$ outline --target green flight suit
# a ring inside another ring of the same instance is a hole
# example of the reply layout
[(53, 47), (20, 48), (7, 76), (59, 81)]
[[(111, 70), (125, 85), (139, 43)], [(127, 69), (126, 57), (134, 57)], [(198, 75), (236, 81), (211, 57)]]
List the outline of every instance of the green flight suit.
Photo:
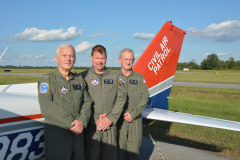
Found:
[[(86, 155), (88, 160), (97, 160), (101, 159), (108, 160), (113, 160), (117, 159), (117, 131), (116, 124), (122, 112), (124, 105), (126, 101), (126, 95), (127, 97), (126, 91), (122, 83), (119, 79), (119, 77), (117, 73), (108, 69), (105, 70), (103, 74), (100, 75), (95, 72), (93, 68), (89, 70), (81, 73), (83, 76), (87, 84), (88, 91), (94, 102), (92, 110), (92, 115), (86, 131)], [(113, 122), (109, 130), (104, 131), (100, 131), (96, 129), (95, 123), (98, 119), (100, 114), (105, 114), (103, 113), (107, 113), (107, 118)]]
[(82, 77), (78, 76), (74, 73), (70, 73), (69, 80), (66, 80), (57, 68), (55, 71), (45, 76), (39, 81), (38, 86), (38, 96), (41, 112), (45, 119), (44, 131), (45, 147), (45, 155), (47, 160), (70, 160), (85, 159), (84, 150), (84, 145), (83, 134), (76, 135), (69, 130), (72, 128), (71, 124), (74, 120), (78, 120), (82, 121), (85, 127), (87, 126), (90, 116), (92, 100), (87, 91), (85, 83)]
[(120, 70), (119, 72), (120, 78), (122, 81), (127, 91), (128, 95), (127, 102), (124, 109), (123, 114), (127, 112), (129, 112), (133, 120), (136, 120), (133, 122), (129, 123), (123, 119), (125, 117), (122, 115), (118, 123), (119, 139), (119, 160), (123, 160), (127, 159), (132, 160), (138, 159), (140, 144), (141, 146), (142, 134), (142, 119), (141, 114), (147, 103), (149, 99), (149, 94), (147, 86), (143, 75), (133, 71), (131, 72), (130, 76), (124, 76), (122, 72)]

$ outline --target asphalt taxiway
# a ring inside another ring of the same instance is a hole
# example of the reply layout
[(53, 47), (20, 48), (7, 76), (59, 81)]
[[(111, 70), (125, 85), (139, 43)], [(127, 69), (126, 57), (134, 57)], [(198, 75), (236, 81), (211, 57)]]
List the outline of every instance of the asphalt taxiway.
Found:
[[(147, 137), (143, 137), (142, 144), (140, 150), (140, 160), (235, 160), (235, 159), (230, 158), (211, 152), (205, 150), (197, 149), (190, 147), (183, 146), (181, 145), (173, 144), (159, 140), (153, 140), (152, 142), (151, 138)], [(155, 141), (155, 145), (153, 144)], [(164, 157), (165, 159), (161, 158)]]

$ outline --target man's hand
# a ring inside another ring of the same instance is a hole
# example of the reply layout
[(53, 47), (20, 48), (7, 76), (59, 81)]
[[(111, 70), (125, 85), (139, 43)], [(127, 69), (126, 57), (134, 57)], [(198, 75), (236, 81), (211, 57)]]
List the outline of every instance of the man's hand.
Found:
[(73, 127), (70, 129), (73, 133), (77, 135), (81, 134), (84, 128), (84, 124), (80, 121), (78, 120), (74, 120), (71, 124)]
[(106, 112), (105, 114), (101, 114), (100, 113), (99, 118), (96, 123), (97, 129), (101, 131), (102, 129), (103, 131), (106, 130), (110, 129), (110, 127), (112, 123), (113, 122), (106, 117), (107, 116)]
[(133, 120), (129, 112), (126, 112), (124, 115), (124, 120), (130, 123), (133, 122), (135, 122), (135, 120)]

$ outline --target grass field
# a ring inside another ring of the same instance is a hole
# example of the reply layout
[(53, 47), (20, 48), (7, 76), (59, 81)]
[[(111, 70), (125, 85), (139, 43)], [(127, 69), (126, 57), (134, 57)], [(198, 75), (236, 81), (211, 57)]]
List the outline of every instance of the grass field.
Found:
[(234, 84), (240, 84), (240, 71), (192, 71), (190, 72), (178, 72), (175, 74), (174, 81), (183, 82), (192, 82), (209, 83), (217, 83)]
[[(148, 128), (144, 128), (144, 135), (146, 135), (150, 132), (154, 138), (156, 138), (174, 143), (193, 147), (210, 151), (240, 160), (240, 132), (197, 126), (183, 124), (158, 121)], [(194, 114), (218, 118), (231, 120), (240, 122), (240, 90), (235, 89), (201, 88), (195, 87), (173, 86), (170, 95), (169, 106), (170, 110)], [(197, 71), (193, 72), (185, 73), (185, 72), (177, 73), (173, 81), (196, 82), (219, 83), (225, 83), (240, 84), (240, 72), (238, 71)], [(0, 84), (24, 83), (29, 82), (36, 82), (41, 78), (37, 77), (4, 76), (0, 75)], [(34, 70), (27, 73), (49, 73), (53, 70)], [(22, 73), (26, 73), (23, 69)]]
[(6, 84), (10, 84), (23, 83), (28, 83), (37, 82), (39, 81), (41, 77), (35, 77), (19, 76), (12, 76), (0, 75), (0, 85)]
[[(159, 121), (154, 124), (148, 128), (145, 128), (144, 133), (146, 136), (150, 130), (150, 132), (154, 137), (174, 143), (193, 147), (210, 151), (224, 155), (233, 158), (240, 159), (240, 133), (236, 131), (231, 131), (219, 129), (198, 126), (175, 123), (161, 122)], [(212, 117), (231, 120), (236, 121), (240, 121), (240, 90), (234, 89), (215, 89), (203, 88), (191, 87), (173, 86), (170, 96), (169, 105), (170, 110), (199, 115)]]

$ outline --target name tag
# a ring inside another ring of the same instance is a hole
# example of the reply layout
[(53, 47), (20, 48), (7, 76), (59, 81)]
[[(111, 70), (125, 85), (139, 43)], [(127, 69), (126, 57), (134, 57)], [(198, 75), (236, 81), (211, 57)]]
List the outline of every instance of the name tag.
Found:
[(104, 82), (104, 84), (113, 84), (113, 80), (111, 79), (105, 79)]
[(73, 90), (81, 90), (82, 89), (80, 84), (73, 84), (72, 86)]
[(129, 80), (129, 83), (132, 84), (138, 84), (138, 80)]

